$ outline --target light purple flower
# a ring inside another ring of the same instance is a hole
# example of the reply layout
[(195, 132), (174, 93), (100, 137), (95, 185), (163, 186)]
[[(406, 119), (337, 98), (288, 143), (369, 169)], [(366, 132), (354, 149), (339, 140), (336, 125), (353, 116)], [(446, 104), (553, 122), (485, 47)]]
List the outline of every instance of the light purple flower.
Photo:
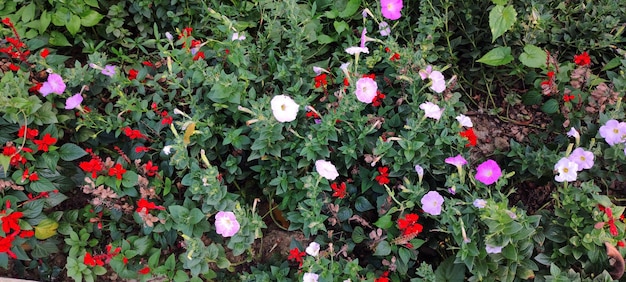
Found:
[(451, 195), (455, 195), (456, 193), (456, 186), (454, 186), (449, 188), (448, 187), (448, 191)]
[(381, 21), (379, 25), (379, 31), (381, 36), (387, 36), (389, 35), (391, 31), (388, 23), (384, 21)]
[(458, 116), (457, 115), (456, 119), (460, 124), (461, 126), (470, 128), (473, 127), (473, 124), (470, 118), (462, 114)]
[(57, 74), (53, 73), (52, 73), (48, 75), (47, 81), (43, 83), (39, 91), (44, 97), (52, 93), (59, 94), (63, 94), (66, 88), (66, 86), (61, 76)]
[(424, 69), (420, 69), (419, 72), (418, 72), (422, 80), (424, 80), (428, 78), (432, 71), (432, 66), (430, 65), (426, 65), (428, 66)]
[(245, 34), (242, 33), (240, 34), (236, 32), (236, 33), (233, 34), (231, 38), (232, 41), (241, 41), (246, 39), (246, 38)]
[(366, 45), (367, 40), (367, 36), (366, 35), (367, 31), (366, 28), (363, 28), (361, 35), (360, 42), (360, 47), (362, 48), (366, 48), (365, 43)]
[(240, 230), (240, 226), (233, 212), (229, 212), (219, 211), (215, 217), (215, 224), (216, 232), (224, 237), (230, 237), (236, 234)]
[(486, 244), (486, 252), (489, 254), (494, 254), (501, 253), (503, 246), (496, 246), (488, 244)]
[(559, 182), (569, 182), (576, 181), (577, 178), (578, 164), (564, 157), (559, 160), (555, 165), (554, 169), (559, 174), (555, 176), (555, 180)]
[(383, 16), (384, 17), (390, 20), (396, 20), (400, 18), (401, 16), (401, 11), (403, 7), (403, 3), (402, 0), (381, 0), (381, 12)]
[(320, 250), (320, 246), (319, 243), (315, 242), (311, 242), (305, 250), (307, 254), (314, 257), (318, 256)]
[(485, 208), (487, 204), (487, 201), (483, 199), (475, 199), (473, 202), (473, 206), (480, 209)]
[(168, 41), (173, 41), (173, 35), (169, 32), (165, 32), (165, 37), (166, 37)]
[(573, 127), (571, 127), (567, 134), (567, 136), (572, 137), (574, 137), (576, 139), (580, 138), (580, 135), (578, 131)]
[(319, 275), (314, 273), (305, 273), (303, 276), (303, 282), (318, 282)]
[(617, 120), (612, 119), (608, 121), (607, 120), (606, 124), (600, 127), (599, 132), (600, 134), (610, 146), (620, 143), (624, 141), (624, 137), (626, 134), (626, 123), (622, 122), (618, 122)]
[(363, 77), (356, 81), (356, 95), (358, 100), (364, 103), (371, 103), (376, 96), (378, 94), (376, 93), (378, 89), (377, 84), (372, 78), (367, 77)]
[(369, 50), (367, 47), (363, 47), (353, 46), (345, 49), (345, 50), (348, 54), (353, 55), (363, 53), (369, 54)]
[(446, 84), (445, 79), (442, 73), (438, 71), (432, 71), (428, 77), (431, 81), (432, 84), (429, 88), (438, 93), (442, 93), (446, 88)]
[(72, 96), (71, 96), (66, 99), (65, 108), (66, 109), (71, 110), (69, 109), (73, 109), (79, 106), (83, 100), (82, 94), (81, 93), (77, 93)]
[(329, 180), (335, 180), (339, 175), (339, 174), (336, 168), (331, 162), (324, 160), (317, 160), (315, 163), (316, 172), (322, 176), (323, 177)]
[(460, 167), (466, 164), (467, 164), (467, 162), (465, 158), (461, 155), (460, 154), (454, 157), (449, 157), (445, 159), (445, 163), (449, 164), (454, 165), (457, 167)]
[(419, 107), (421, 107), (419, 108), (425, 111), (425, 116), (431, 118), (438, 120), (440, 119), (444, 109), (442, 109), (437, 105), (431, 102), (424, 102), (426, 103), (422, 103)]
[(594, 161), (594, 154), (579, 147), (580, 148), (576, 148), (569, 156), (568, 159), (573, 162), (575, 162), (578, 166), (578, 167), (577, 171), (581, 171), (584, 169), (589, 169), (593, 167)]
[(421, 200), (422, 207), (423, 211), (432, 215), (439, 215), (441, 214), (442, 206), (444, 199), (438, 192), (434, 191), (431, 191), (426, 194), (425, 194)]
[(326, 69), (320, 67), (314, 66), (313, 65), (313, 70), (316, 75), (320, 75), (322, 72), (329, 73)]
[(105, 65), (104, 69), (102, 69), (101, 73), (107, 76), (112, 77), (116, 74), (115, 66), (111, 65)]
[(492, 184), (496, 182), (502, 174), (501, 169), (495, 161), (490, 159), (484, 162), (477, 167), (477, 171), (475, 177), (479, 181), (486, 185)]

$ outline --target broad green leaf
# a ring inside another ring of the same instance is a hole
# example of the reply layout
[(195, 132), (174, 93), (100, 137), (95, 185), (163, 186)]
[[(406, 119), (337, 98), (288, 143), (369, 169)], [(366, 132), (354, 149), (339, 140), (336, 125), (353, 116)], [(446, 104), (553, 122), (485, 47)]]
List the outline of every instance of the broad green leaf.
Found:
[(46, 192), (52, 191), (56, 189), (52, 182), (46, 178), (40, 176), (38, 181), (30, 182), (29, 187), (32, 191), (37, 192), (43, 192), (48, 191)]
[(331, 43), (335, 41), (332, 37), (329, 36), (324, 34), (320, 34), (319, 36), (318, 34), (317, 40), (319, 44), (327, 44)]
[(504, 6), (498, 5), (492, 9), (489, 15), (489, 24), (491, 29), (492, 35), (492, 42), (503, 34), (513, 26), (516, 20), (517, 13), (512, 5)]
[(27, 23), (33, 20), (35, 16), (36, 4), (31, 2), (30, 4), (26, 6), (21, 9), (22, 12), (21, 21)]
[(345, 18), (351, 17), (353, 15), (358, 11), (361, 3), (361, 0), (350, 0), (347, 4), (344, 10), (341, 12), (339, 14), (340, 17)]
[(138, 181), (138, 177), (137, 173), (131, 170), (127, 170), (123, 175), (122, 180), (122, 186), (127, 187), (133, 187), (137, 185)]
[(388, 241), (383, 240), (377, 245), (375, 251), (373, 255), (376, 256), (386, 256), (390, 254), (391, 252), (391, 247)]
[(3, 155), (0, 154), (0, 167), (2, 168), (4, 175), (6, 175), (9, 168), (10, 163), (10, 159), (11, 159), (9, 156)]
[(80, 29), (81, 25), (81, 18), (77, 15), (72, 14), (69, 20), (65, 25), (67, 29), (73, 37)]
[(59, 224), (58, 222), (52, 219), (48, 218), (47, 218), (43, 220), (36, 226), (35, 227), (35, 237), (40, 240), (44, 240), (51, 237), (55, 235)]
[(508, 0), (492, 0), (492, 3), (496, 5), (503, 5), (507, 4)]
[(549, 114), (553, 114), (557, 112), (559, 107), (559, 104), (557, 100), (554, 99), (550, 99), (544, 103), (541, 107), (541, 110), (546, 113)]
[(60, 147), (59, 151), (59, 155), (62, 160), (69, 161), (73, 161), (82, 157), (82, 156), (86, 156), (87, 152), (77, 145), (72, 143), (65, 143)]
[(50, 35), (50, 39), (49, 42), (51, 45), (58, 46), (72, 46), (67, 39), (63, 34), (57, 31), (52, 31)]
[(509, 63), (513, 60), (513, 56), (511, 54), (511, 47), (498, 47), (493, 49), (476, 61), (482, 63), (492, 66), (497, 66), (504, 65)]
[(374, 209), (374, 207), (365, 197), (361, 196), (357, 198), (355, 202), (355, 209), (360, 212), (363, 212), (369, 210)]
[(533, 91), (529, 91), (523, 95), (522, 96), (522, 103), (525, 105), (535, 105), (541, 103), (543, 97), (541, 92), (535, 90)]
[(334, 21), (333, 24), (334, 27), (336, 32), (339, 34), (345, 30), (349, 30), (350, 28), (348, 24), (344, 21)]
[(387, 229), (393, 226), (393, 221), (391, 217), (392, 216), (388, 214), (386, 215), (381, 217), (373, 224), (380, 228), (385, 229)]
[(603, 71), (609, 70), (619, 66), (622, 65), (622, 61), (620, 57), (615, 57), (617, 58), (614, 58), (605, 65), (602, 70)]
[(547, 53), (542, 49), (534, 45), (529, 44), (524, 47), (524, 51), (519, 57), (520, 62), (525, 65), (532, 68), (546, 68)]
[(41, 15), (40, 18), (40, 24), (38, 30), (40, 34), (44, 33), (51, 22), (51, 15), (45, 10), (44, 10)]
[(90, 6), (95, 8), (99, 8), (98, 1), (99, 0), (84, 0), (85, 4), (89, 5)]
[(80, 20), (81, 25), (87, 27), (91, 27), (99, 23), (104, 17), (104, 16), (97, 12), (93, 10), (88, 10), (86, 11), (80, 15), (81, 21)]

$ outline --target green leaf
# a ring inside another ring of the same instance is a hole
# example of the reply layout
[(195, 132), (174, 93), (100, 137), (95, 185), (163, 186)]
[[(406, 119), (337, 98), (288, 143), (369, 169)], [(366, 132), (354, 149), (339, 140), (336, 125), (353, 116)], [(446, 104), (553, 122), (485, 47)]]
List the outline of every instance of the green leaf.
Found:
[(339, 17), (343, 18), (347, 18), (350, 17), (356, 13), (359, 9), (361, 2), (361, 0), (350, 0), (343, 11), (339, 13)]
[(361, 196), (357, 198), (355, 202), (355, 209), (360, 212), (363, 212), (369, 210), (374, 209), (374, 207), (365, 197)]
[(509, 63), (513, 60), (513, 56), (511, 54), (511, 47), (498, 47), (493, 49), (476, 61), (482, 63), (492, 66), (497, 66), (504, 65)]
[(334, 27), (336, 32), (339, 34), (345, 30), (349, 30), (350, 28), (348, 24), (344, 21), (334, 21), (333, 24)]
[(138, 255), (145, 255), (149, 251), (153, 244), (153, 242), (150, 237), (146, 236), (147, 237), (141, 237), (137, 239), (133, 242), (133, 246), (135, 250), (136, 250)]
[(376, 225), (378, 227), (382, 229), (387, 229), (393, 226), (393, 222), (391, 218), (391, 215), (387, 214), (387, 215), (381, 217), (373, 224)]
[[(88, 10), (86, 11), (80, 15), (80, 22), (82, 26), (89, 27), (95, 26), (97, 24), (105, 17), (96, 11), (92, 10)], [(97, 6), (97, 1), (96, 4)]]
[(52, 191), (56, 189), (56, 188), (52, 182), (46, 178), (40, 176), (38, 181), (30, 182), (29, 187), (33, 192), (37, 192)]
[(508, 0), (492, 0), (492, 4), (493, 3), (496, 5), (503, 5), (507, 4)]
[(550, 99), (544, 103), (541, 107), (541, 110), (546, 113), (549, 114), (553, 114), (557, 112), (559, 107), (559, 104), (557, 100), (554, 99)]
[(542, 49), (534, 45), (529, 44), (524, 47), (524, 51), (519, 57), (520, 62), (525, 65), (532, 68), (545, 68), (546, 66), (547, 53)]
[(69, 20), (65, 25), (68, 31), (73, 36), (80, 30), (81, 24), (81, 18), (77, 15), (72, 14)]
[(30, 4), (20, 9), (22, 12), (21, 21), (27, 23), (33, 20), (35, 16), (36, 5), (35, 4), (31, 2)]
[(35, 227), (35, 237), (40, 240), (44, 240), (53, 236), (56, 235), (59, 224), (58, 222), (50, 218), (47, 218), (43, 220), (36, 226)]
[(334, 42), (335, 40), (331, 37), (325, 34), (320, 34), (319, 36), (318, 34), (317, 40), (319, 44), (328, 44)]
[(83, 156), (87, 155), (87, 152), (77, 145), (72, 143), (65, 143), (60, 147), (59, 151), (59, 155), (62, 160), (67, 161), (73, 161), (82, 157)]
[(205, 215), (200, 209), (196, 208), (195, 208), (191, 210), (189, 216), (190, 218), (188, 223), (194, 225), (200, 222), (205, 216)]
[(509, 5), (505, 7), (501, 5), (498, 5), (492, 9), (489, 15), (489, 24), (491, 29), (492, 35), (492, 42), (503, 34), (513, 26), (516, 20), (517, 13), (512, 5)]
[(131, 170), (127, 170), (123, 175), (122, 180), (122, 186), (127, 187), (133, 187), (137, 185), (138, 177), (137, 173)]
[(8, 171), (10, 163), (10, 159), (12, 159), (8, 156), (0, 154), (0, 167), (2, 168), (4, 175), (6, 175)]
[(377, 245), (375, 251), (373, 255), (376, 256), (386, 256), (390, 254), (391, 252), (391, 247), (389, 243), (389, 242), (383, 240)]
[(44, 10), (41, 15), (38, 30), (40, 34), (44, 33), (51, 22), (51, 15), (45, 10)]
[(622, 62), (620, 57), (615, 57), (605, 65), (602, 69), (602, 71), (604, 71), (612, 69), (621, 65), (622, 65)]
[(541, 92), (534, 90), (533, 91), (529, 91), (523, 95), (522, 96), (522, 101), (524, 105), (536, 105), (542, 102), (543, 97)]
[(63, 34), (57, 31), (52, 31), (50, 35), (50, 39), (49, 42), (51, 45), (58, 46), (72, 46), (67, 39)]
[(90, 6), (95, 8), (99, 8), (98, 1), (99, 0), (84, 0), (85, 4), (89, 5)]

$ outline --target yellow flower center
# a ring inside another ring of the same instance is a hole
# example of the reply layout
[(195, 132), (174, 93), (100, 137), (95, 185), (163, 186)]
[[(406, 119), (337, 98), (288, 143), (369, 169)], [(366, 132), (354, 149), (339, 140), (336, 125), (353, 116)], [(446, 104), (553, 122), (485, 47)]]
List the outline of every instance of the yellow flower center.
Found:
[(566, 173), (568, 173), (569, 170), (566, 166), (564, 169), (563, 167), (563, 172)]

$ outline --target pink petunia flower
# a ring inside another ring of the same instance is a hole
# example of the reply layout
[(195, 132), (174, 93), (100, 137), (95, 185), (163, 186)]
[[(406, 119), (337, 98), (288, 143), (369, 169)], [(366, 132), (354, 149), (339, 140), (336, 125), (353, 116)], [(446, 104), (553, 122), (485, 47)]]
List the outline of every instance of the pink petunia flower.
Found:
[(487, 160), (481, 164), (477, 167), (477, 171), (475, 176), (476, 180), (477, 180), (486, 185), (492, 184), (496, 182), (502, 174), (502, 172), (500, 168), (496, 162), (492, 160)]
[(49, 75), (47, 81), (43, 83), (39, 91), (44, 97), (52, 93), (58, 94), (62, 94), (65, 90), (66, 86), (61, 76), (57, 74), (53, 73)]
[(396, 20), (400, 18), (401, 16), (401, 11), (403, 7), (403, 3), (402, 0), (381, 0), (381, 12), (383, 16), (384, 17), (390, 20)]
[(425, 102), (420, 105), (419, 108), (425, 111), (425, 116), (431, 118), (438, 120), (440, 119), (444, 109), (442, 109), (437, 105), (431, 102)]
[(236, 234), (240, 230), (240, 225), (237, 220), (235, 215), (233, 212), (229, 212), (219, 211), (215, 217), (215, 222), (216, 232), (224, 237), (230, 237)]
[(79, 106), (83, 100), (82, 94), (81, 93), (77, 93), (72, 96), (67, 98), (66, 100), (65, 109), (69, 109), (67, 110), (73, 109)]
[(359, 79), (356, 83), (356, 95), (358, 100), (364, 103), (371, 103), (377, 94), (378, 88), (377, 84), (372, 78), (364, 77)]
[(336, 168), (331, 162), (323, 160), (317, 160), (315, 163), (316, 172), (323, 177), (329, 180), (335, 180), (339, 175), (339, 174)]

